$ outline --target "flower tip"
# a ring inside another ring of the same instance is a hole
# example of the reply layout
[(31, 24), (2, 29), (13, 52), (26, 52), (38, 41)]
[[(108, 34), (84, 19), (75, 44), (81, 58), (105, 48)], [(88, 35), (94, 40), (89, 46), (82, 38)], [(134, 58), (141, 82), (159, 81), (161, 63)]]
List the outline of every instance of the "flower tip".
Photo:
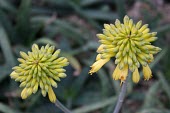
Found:
[(27, 94), (27, 88), (24, 88), (21, 93), (21, 97), (22, 99), (26, 99), (28, 97)]
[(139, 23), (142, 24), (142, 20), (140, 20)]
[(99, 35), (101, 34), (96, 34), (97, 37), (101, 36)]
[(129, 16), (125, 15), (124, 18), (127, 18)]
[(57, 49), (57, 52), (58, 50), (60, 54), (61, 49)]
[(22, 51), (20, 51), (20, 54), (25, 53)]
[(45, 96), (46, 98), (46, 94), (47, 94), (45, 90), (42, 90), (41, 92), (44, 98)]
[(92, 72), (89, 72), (90, 75), (92, 75)]
[(124, 17), (124, 21), (125, 19), (126, 21), (130, 19), (129, 18), (126, 14)]
[(156, 49), (158, 52), (162, 50), (161, 48), (157, 47), (156, 48)]
[(48, 93), (49, 100), (53, 103), (57, 102), (56, 101), (56, 97), (52, 88), (53, 87), (50, 87)]
[(120, 19), (116, 19), (115, 24), (119, 25), (120, 24), (121, 24), (119, 20)]
[(132, 75), (132, 79), (134, 83), (138, 83), (140, 79), (140, 77), (138, 69), (136, 68), (133, 73)]
[(104, 23), (104, 27), (108, 26), (108, 24)]
[(92, 69), (87, 73), (91, 75), (95, 72), (92, 71)]
[(147, 81), (152, 78), (152, 74), (151, 77), (147, 78), (144, 77), (144, 80)]
[(149, 66), (147, 65), (145, 66), (143, 66), (143, 72), (144, 78), (145, 80), (149, 80), (152, 76), (152, 72)]
[(27, 96), (21, 96), (21, 97), (23, 100), (27, 98)]
[(155, 37), (155, 40), (159, 39), (157, 38), (159, 37)]
[(38, 49), (39, 49), (37, 44), (34, 43), (32, 46), (33, 49), (34, 47)]
[(145, 24), (146, 28), (150, 25), (146, 24)]
[(140, 81), (132, 81), (136, 84)]

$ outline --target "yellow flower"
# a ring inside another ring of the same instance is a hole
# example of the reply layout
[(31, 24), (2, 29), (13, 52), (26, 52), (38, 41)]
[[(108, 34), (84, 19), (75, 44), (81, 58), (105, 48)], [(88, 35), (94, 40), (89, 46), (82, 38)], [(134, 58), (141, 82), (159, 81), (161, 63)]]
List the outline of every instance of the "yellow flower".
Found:
[(104, 64), (110, 60), (111, 59), (101, 59), (97, 61), (91, 66), (91, 69), (89, 73), (91, 74), (99, 70)]
[(140, 79), (140, 77), (137, 67), (133, 73), (132, 78), (132, 79), (134, 83), (138, 83)]
[(14, 71), (10, 74), (11, 78), (15, 79), (15, 81), (17, 81), (21, 82), (20, 87), (22, 87), (24, 88), (21, 93), (21, 95), (22, 99), (26, 99), (28, 97), (33, 93), (36, 93), (39, 87), (41, 88), (41, 92), (44, 97), (45, 97), (48, 92), (48, 94), (50, 101), (54, 103), (56, 101), (56, 97), (54, 92), (52, 88), (52, 86), (56, 88), (57, 88), (57, 84), (56, 81), (60, 81), (60, 78), (62, 78), (66, 77), (65, 71), (66, 70), (62, 68), (66, 66), (69, 64), (67, 59), (63, 57), (58, 57), (60, 50), (56, 50), (55, 52), (55, 47), (48, 44), (45, 47), (43, 46), (39, 49), (38, 45), (34, 44), (33, 44), (32, 48), (32, 52), (28, 52), (28, 54), (24, 53), (25, 52), (20, 52), (20, 54), (22, 58), (18, 58), (19, 63), (20, 62), (19, 66), (12, 67)]
[(144, 66), (143, 67), (143, 72), (145, 80), (149, 80), (152, 76), (152, 72), (148, 65)]
[(151, 71), (148, 65), (148, 63), (152, 63), (154, 59), (153, 55), (159, 52), (161, 49), (150, 44), (158, 38), (154, 36), (158, 33), (154, 32), (149, 32), (150, 30), (147, 24), (143, 25), (142, 26), (142, 21), (140, 21), (135, 24), (131, 18), (130, 20), (128, 16), (125, 16), (122, 23), (117, 19), (114, 24), (104, 24), (103, 34), (97, 34), (97, 38), (98, 37), (101, 44), (97, 50), (98, 54), (96, 58), (96, 62), (91, 66), (92, 68), (89, 73), (92, 74), (96, 72), (107, 62), (113, 57), (115, 57), (115, 64), (117, 64), (115, 71), (113, 73), (113, 79), (117, 80), (121, 80), (122, 83), (125, 79), (126, 81), (128, 69), (132, 72), (133, 72), (132, 79), (136, 84), (140, 79), (140, 76), (138, 70), (141, 64), (142, 66), (145, 79), (147, 80), (152, 77), (151, 76)]
[(124, 66), (125, 67), (121, 70), (120, 71), (119, 66), (116, 66), (116, 67), (115, 71), (114, 71), (112, 76), (114, 80), (116, 80), (120, 79), (121, 81), (121, 85), (122, 83), (122, 82), (126, 80), (128, 73), (128, 65)]

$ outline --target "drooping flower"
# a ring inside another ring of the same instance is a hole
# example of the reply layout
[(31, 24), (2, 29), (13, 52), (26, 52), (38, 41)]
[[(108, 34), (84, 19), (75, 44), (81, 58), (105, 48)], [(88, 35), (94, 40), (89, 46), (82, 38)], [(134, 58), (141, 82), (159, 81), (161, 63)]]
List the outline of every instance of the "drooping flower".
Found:
[(117, 19), (116, 18), (115, 24), (104, 24), (103, 34), (97, 34), (97, 38), (98, 37), (101, 44), (97, 50), (98, 54), (96, 58), (96, 62), (91, 66), (91, 69), (89, 73), (92, 74), (97, 71), (106, 63), (113, 57), (115, 57), (115, 64), (117, 64), (112, 76), (114, 80), (121, 80), (122, 83), (126, 79), (129, 69), (132, 73), (133, 71), (132, 80), (136, 83), (140, 80), (140, 76), (138, 70), (141, 64), (143, 68), (144, 79), (148, 80), (152, 77), (152, 73), (148, 65), (150, 63), (154, 61), (153, 55), (159, 52), (161, 49), (150, 44), (158, 38), (154, 36), (158, 33), (154, 32), (150, 32), (150, 29), (148, 28), (148, 24), (142, 25), (142, 21), (137, 22), (137, 24), (134, 23), (132, 19), (131, 18), (130, 20), (128, 16), (125, 16), (122, 23)]
[(45, 47), (43, 46), (39, 49), (38, 45), (34, 44), (33, 44), (32, 48), (32, 52), (28, 52), (28, 54), (27, 54), (24, 52), (20, 52), (20, 54), (22, 58), (18, 58), (19, 63), (20, 62), (19, 66), (17, 66), (13, 67), (13, 71), (14, 70), (10, 75), (12, 79), (15, 79), (15, 81), (21, 82), (20, 87), (24, 88), (23, 89), (21, 93), (21, 95), (22, 99), (26, 99), (28, 97), (33, 93), (36, 93), (40, 87), (42, 95), (45, 97), (48, 92), (48, 94), (49, 100), (54, 103), (56, 101), (56, 97), (54, 92), (52, 88), (52, 86), (56, 88), (57, 88), (57, 84), (56, 81), (60, 81), (60, 78), (66, 78), (65, 69), (62, 68), (66, 66), (69, 64), (67, 59), (63, 57), (58, 57), (60, 50), (56, 50), (55, 52), (55, 47), (48, 44)]

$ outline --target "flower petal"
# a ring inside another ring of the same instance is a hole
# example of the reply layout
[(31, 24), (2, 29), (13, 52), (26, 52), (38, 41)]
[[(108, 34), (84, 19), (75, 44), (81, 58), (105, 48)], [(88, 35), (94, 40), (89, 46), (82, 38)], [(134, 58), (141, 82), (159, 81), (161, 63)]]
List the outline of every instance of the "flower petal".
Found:
[(91, 67), (91, 69), (89, 73), (91, 74), (89, 75), (91, 75), (96, 72), (106, 63), (111, 59), (109, 58), (107, 59), (101, 59), (95, 62)]
[(134, 83), (138, 83), (140, 79), (140, 77), (137, 67), (133, 73), (132, 78), (132, 79)]
[(121, 70), (120, 70), (118, 65), (117, 65), (112, 75), (112, 76), (114, 80), (118, 80), (120, 75)]
[(52, 88), (53, 87), (49, 87), (48, 95), (49, 99), (52, 103), (55, 103), (56, 101), (56, 97)]
[(143, 67), (143, 73), (145, 80), (149, 80), (152, 76), (152, 74), (151, 70), (148, 65), (144, 66)]

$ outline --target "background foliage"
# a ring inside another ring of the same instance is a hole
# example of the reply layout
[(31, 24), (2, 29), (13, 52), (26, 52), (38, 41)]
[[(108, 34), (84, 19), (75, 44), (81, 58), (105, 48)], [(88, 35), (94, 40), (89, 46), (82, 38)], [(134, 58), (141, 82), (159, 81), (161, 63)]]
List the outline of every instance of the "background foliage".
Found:
[(143, 22), (148, 24), (152, 31), (158, 32), (158, 39), (154, 44), (164, 49), (159, 54), (155, 56), (155, 60), (151, 65), (153, 72), (153, 78), (149, 81), (144, 81), (142, 78), (139, 84), (133, 84), (130, 79), (128, 85), (128, 90), (125, 102), (121, 112), (124, 113), (170, 113), (170, 58), (170, 49), (169, 51), (170, 35), (169, 33), (170, 29), (170, 4), (168, 0), (90, 0), (0, 0), (0, 113), (58, 113), (62, 112), (46, 99), (41, 96), (40, 92), (30, 97), (26, 100), (22, 100), (20, 97), (21, 90), (16, 82), (10, 79), (9, 75), (11, 72), (11, 68), (18, 63), (16, 59), (19, 57), (19, 51), (28, 51), (33, 43), (37, 43), (40, 45), (44, 45), (48, 43), (62, 49), (62, 55), (68, 58), (71, 63), (67, 68), (67, 73), (68, 77), (62, 80), (55, 91), (59, 100), (75, 113), (112, 113), (120, 88), (118, 81), (113, 81), (111, 77), (113, 71), (115, 67), (113, 60), (108, 63), (98, 73), (91, 76), (87, 74), (89, 70), (89, 66), (94, 62), (96, 54), (96, 49), (99, 45), (98, 40), (95, 34), (101, 32), (104, 23), (113, 23), (116, 18), (122, 19), (126, 14), (136, 21), (143, 20)]

